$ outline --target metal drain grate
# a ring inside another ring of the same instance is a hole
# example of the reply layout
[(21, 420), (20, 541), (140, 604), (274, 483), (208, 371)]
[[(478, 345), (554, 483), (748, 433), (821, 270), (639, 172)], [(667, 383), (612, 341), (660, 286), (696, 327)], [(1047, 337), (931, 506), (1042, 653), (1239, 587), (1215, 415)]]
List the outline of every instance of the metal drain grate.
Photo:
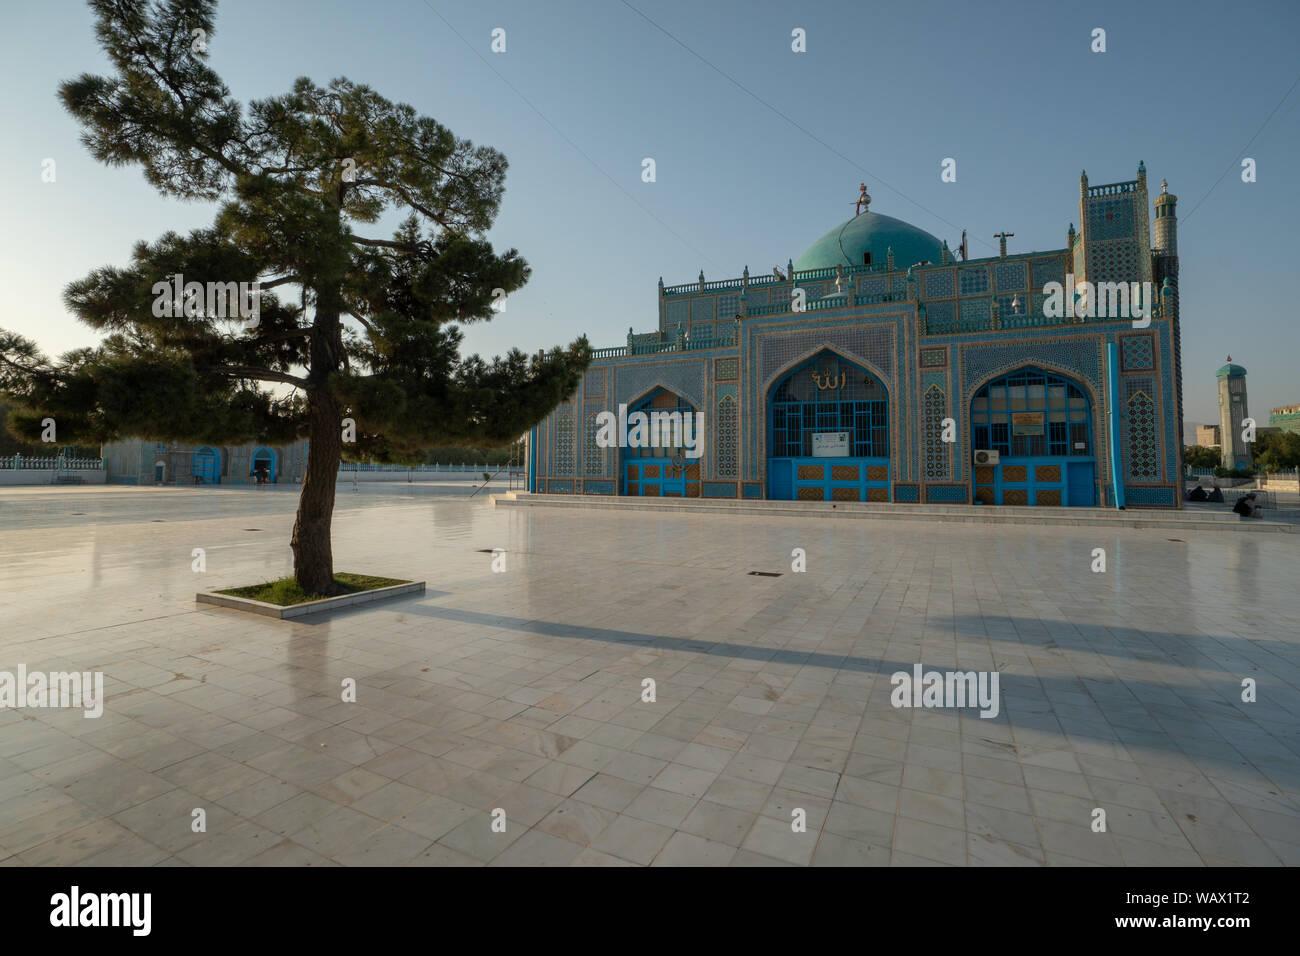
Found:
[(782, 576), (782, 572), (751, 571), (747, 574), (753, 576), (776, 577)]

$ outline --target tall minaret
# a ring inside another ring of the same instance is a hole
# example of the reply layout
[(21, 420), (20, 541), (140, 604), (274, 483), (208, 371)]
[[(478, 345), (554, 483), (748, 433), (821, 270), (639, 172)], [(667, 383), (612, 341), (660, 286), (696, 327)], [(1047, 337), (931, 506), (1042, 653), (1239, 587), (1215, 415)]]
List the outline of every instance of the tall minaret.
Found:
[(1152, 270), (1154, 287), (1161, 291), (1161, 300), (1171, 327), (1173, 343), (1176, 402), (1176, 423), (1177, 447), (1181, 462), (1182, 450), (1185, 446), (1183, 435), (1183, 382), (1181, 356), (1180, 308), (1178, 290), (1179, 265), (1177, 241), (1176, 195), (1167, 192), (1167, 182), (1162, 180), (1160, 193), (1155, 200), (1155, 220), (1153, 226)]
[(1220, 414), (1220, 444), (1223, 466), (1230, 469), (1251, 468), (1253, 464), (1252, 446), (1242, 440), (1243, 420), (1249, 417), (1246, 386), (1246, 368), (1232, 364), (1230, 354), (1226, 364), (1217, 371)]

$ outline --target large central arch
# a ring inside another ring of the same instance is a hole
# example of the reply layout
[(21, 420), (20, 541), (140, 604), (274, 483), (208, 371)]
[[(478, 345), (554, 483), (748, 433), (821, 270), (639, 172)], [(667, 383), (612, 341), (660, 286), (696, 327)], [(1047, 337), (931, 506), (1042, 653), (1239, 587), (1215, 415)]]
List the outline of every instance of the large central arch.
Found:
[(889, 396), (885, 385), (871, 371), (830, 349), (825, 349), (799, 364), (773, 383), (767, 397), (767, 498), (781, 500), (843, 501), (890, 501)]

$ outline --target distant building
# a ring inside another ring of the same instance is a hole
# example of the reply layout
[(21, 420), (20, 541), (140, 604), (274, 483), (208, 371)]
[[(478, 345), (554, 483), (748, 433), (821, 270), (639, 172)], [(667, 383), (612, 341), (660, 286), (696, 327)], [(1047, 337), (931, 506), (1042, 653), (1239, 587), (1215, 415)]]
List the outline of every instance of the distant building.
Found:
[(1209, 448), (1214, 447), (1216, 448), (1220, 446), (1220, 425), (1198, 425), (1196, 428), (1196, 444), (1201, 447)]
[(1300, 403), (1272, 408), (1270, 416), (1270, 426), (1277, 428), (1284, 432), (1300, 433)]
[(1230, 354), (1226, 364), (1217, 371), (1220, 418), (1220, 435), (1223, 466), (1230, 469), (1249, 469), (1253, 467), (1253, 456), (1250, 444), (1242, 441), (1243, 420), (1249, 417), (1246, 381), (1247, 370), (1242, 366), (1232, 364)]
[(130, 439), (103, 445), (102, 453), (108, 483), (122, 484), (159, 485), (165, 484), (238, 485), (266, 483), (300, 482), (305, 471), (308, 441), (301, 440), (288, 445), (217, 445), (169, 444), (139, 439)]

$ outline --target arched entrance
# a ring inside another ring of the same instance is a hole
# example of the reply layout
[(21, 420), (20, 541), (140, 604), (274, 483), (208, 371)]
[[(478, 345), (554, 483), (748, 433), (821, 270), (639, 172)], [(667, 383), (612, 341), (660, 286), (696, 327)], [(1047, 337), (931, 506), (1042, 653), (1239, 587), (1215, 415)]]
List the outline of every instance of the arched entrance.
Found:
[(827, 501), (890, 501), (890, 485), (888, 393), (883, 383), (865, 368), (827, 349), (788, 372), (770, 388), (768, 403), (767, 495), (769, 499)]
[(217, 450), (209, 446), (205, 446), (200, 448), (192, 454), (191, 467), (191, 474), (196, 484), (219, 484), (220, 474), (220, 456)]
[[(1093, 506), (1096, 499), (1096, 460), (1094, 456), (1092, 410), (1087, 391), (1079, 383), (1063, 375), (1028, 366), (984, 384), (973, 396), (970, 411), (971, 418), (975, 499), (984, 504), (1066, 506)], [(1000, 462), (995, 465), (979, 452), (996, 451)]]
[(272, 449), (261, 446), (256, 449), (251, 456), (250, 471), (250, 478), (256, 484), (267, 484), (276, 482), (277, 466), (277, 456)]
[(659, 497), (700, 497), (700, 457), (687, 457), (685, 451), (687, 422), (694, 441), (703, 442), (696, 408), (682, 397), (659, 386), (628, 408), (626, 422), (620, 422), (620, 468), (623, 495)]

